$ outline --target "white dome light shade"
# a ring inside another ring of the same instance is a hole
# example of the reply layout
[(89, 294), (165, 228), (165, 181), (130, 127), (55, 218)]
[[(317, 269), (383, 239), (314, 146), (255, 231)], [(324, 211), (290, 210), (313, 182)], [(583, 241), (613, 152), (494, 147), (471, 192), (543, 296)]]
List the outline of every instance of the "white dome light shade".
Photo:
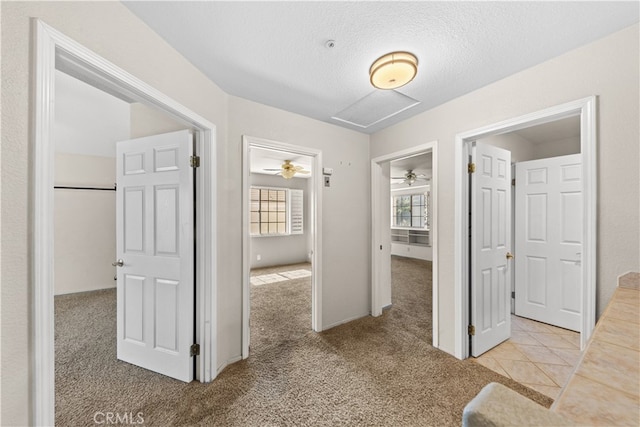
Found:
[(413, 80), (417, 73), (418, 60), (414, 55), (408, 52), (392, 52), (377, 59), (370, 67), (370, 80), (372, 85), (377, 88), (386, 90), (391, 89), (395, 89), (403, 86)]

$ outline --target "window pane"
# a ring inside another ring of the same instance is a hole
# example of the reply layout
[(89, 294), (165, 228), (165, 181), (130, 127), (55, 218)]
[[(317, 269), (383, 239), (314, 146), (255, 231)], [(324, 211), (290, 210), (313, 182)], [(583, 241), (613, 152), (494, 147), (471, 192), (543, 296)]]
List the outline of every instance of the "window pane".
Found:
[(257, 223), (251, 223), (250, 230), (250, 234), (255, 235), (259, 234), (259, 224)]
[(270, 210), (268, 217), (268, 221), (271, 222), (276, 222), (277, 220), (277, 212), (271, 212)]
[(277, 202), (277, 211), (280, 212), (286, 212), (286, 202)]
[(278, 223), (280, 224), (277, 224), (278, 228), (278, 233), (281, 234), (285, 234), (286, 232), (286, 224), (282, 223)]
[(252, 201), (255, 200), (259, 200), (260, 198), (260, 190), (256, 188), (251, 188), (250, 193), (250, 198)]
[(250, 215), (250, 222), (253, 223), (259, 223), (259, 213), (257, 212), (251, 212)]
[(282, 190), (278, 191), (278, 196), (277, 200), (282, 202), (286, 201), (286, 191)]
[(285, 223), (286, 221), (286, 212), (278, 212), (277, 215), (277, 222), (280, 223)]
[(252, 201), (250, 204), (250, 211), (257, 212), (260, 210), (260, 202), (258, 201)]
[(262, 223), (260, 226), (261, 234), (268, 234), (268, 223)]
[(262, 223), (268, 223), (269, 218), (269, 214), (268, 211), (264, 211), (260, 213), (260, 218)]
[(277, 201), (278, 197), (278, 191), (276, 190), (269, 190), (269, 200), (272, 201)]
[(268, 226), (269, 234), (273, 234), (277, 233), (277, 224), (275, 223), (269, 223)]

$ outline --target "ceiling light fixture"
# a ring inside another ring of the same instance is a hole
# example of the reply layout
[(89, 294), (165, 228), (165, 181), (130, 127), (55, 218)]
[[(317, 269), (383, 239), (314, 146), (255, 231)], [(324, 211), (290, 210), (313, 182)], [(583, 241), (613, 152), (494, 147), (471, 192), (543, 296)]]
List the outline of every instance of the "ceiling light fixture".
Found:
[(289, 179), (293, 178), (296, 172), (295, 169), (289, 168), (291, 169), (283, 169), (281, 173), (283, 178), (288, 179)]
[(399, 51), (386, 54), (376, 60), (370, 67), (370, 81), (373, 86), (380, 89), (395, 89), (403, 86), (412, 81), (416, 75), (418, 62), (416, 56), (408, 52)]

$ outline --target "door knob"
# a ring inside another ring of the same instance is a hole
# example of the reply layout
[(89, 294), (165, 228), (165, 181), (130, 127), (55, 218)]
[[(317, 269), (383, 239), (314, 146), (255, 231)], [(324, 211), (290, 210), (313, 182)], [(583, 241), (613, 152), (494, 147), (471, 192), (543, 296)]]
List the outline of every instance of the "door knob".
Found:
[(507, 252), (506, 257), (508, 259), (512, 259), (514, 258), (513, 254), (512, 254), (509, 252)]
[(112, 266), (122, 267), (124, 264), (124, 263), (123, 259), (118, 259), (118, 260), (112, 263)]

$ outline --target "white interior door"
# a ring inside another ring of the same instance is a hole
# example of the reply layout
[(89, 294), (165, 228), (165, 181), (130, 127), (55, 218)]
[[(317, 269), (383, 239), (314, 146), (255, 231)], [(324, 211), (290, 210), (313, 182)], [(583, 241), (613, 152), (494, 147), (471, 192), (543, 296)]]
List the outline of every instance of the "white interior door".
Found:
[(471, 324), (474, 329), (471, 333), (471, 353), (475, 358), (510, 337), (510, 297), (509, 248), (511, 240), (511, 180), (510, 151), (479, 143), (475, 143), (472, 149), (472, 161), (475, 165), (475, 172), (471, 174), (471, 269), (470, 278), (471, 310)]
[(117, 145), (117, 184), (116, 199), (117, 255), (120, 265), (117, 271), (117, 359), (187, 382), (193, 380), (194, 364), (189, 350), (194, 341), (194, 213), (193, 170), (190, 165), (190, 157), (193, 152), (193, 135), (187, 130), (120, 142)]
[(581, 155), (573, 155), (516, 163), (516, 169), (516, 311), (517, 315), (576, 331), (580, 331), (581, 307), (581, 261), (583, 226), (582, 178)]

